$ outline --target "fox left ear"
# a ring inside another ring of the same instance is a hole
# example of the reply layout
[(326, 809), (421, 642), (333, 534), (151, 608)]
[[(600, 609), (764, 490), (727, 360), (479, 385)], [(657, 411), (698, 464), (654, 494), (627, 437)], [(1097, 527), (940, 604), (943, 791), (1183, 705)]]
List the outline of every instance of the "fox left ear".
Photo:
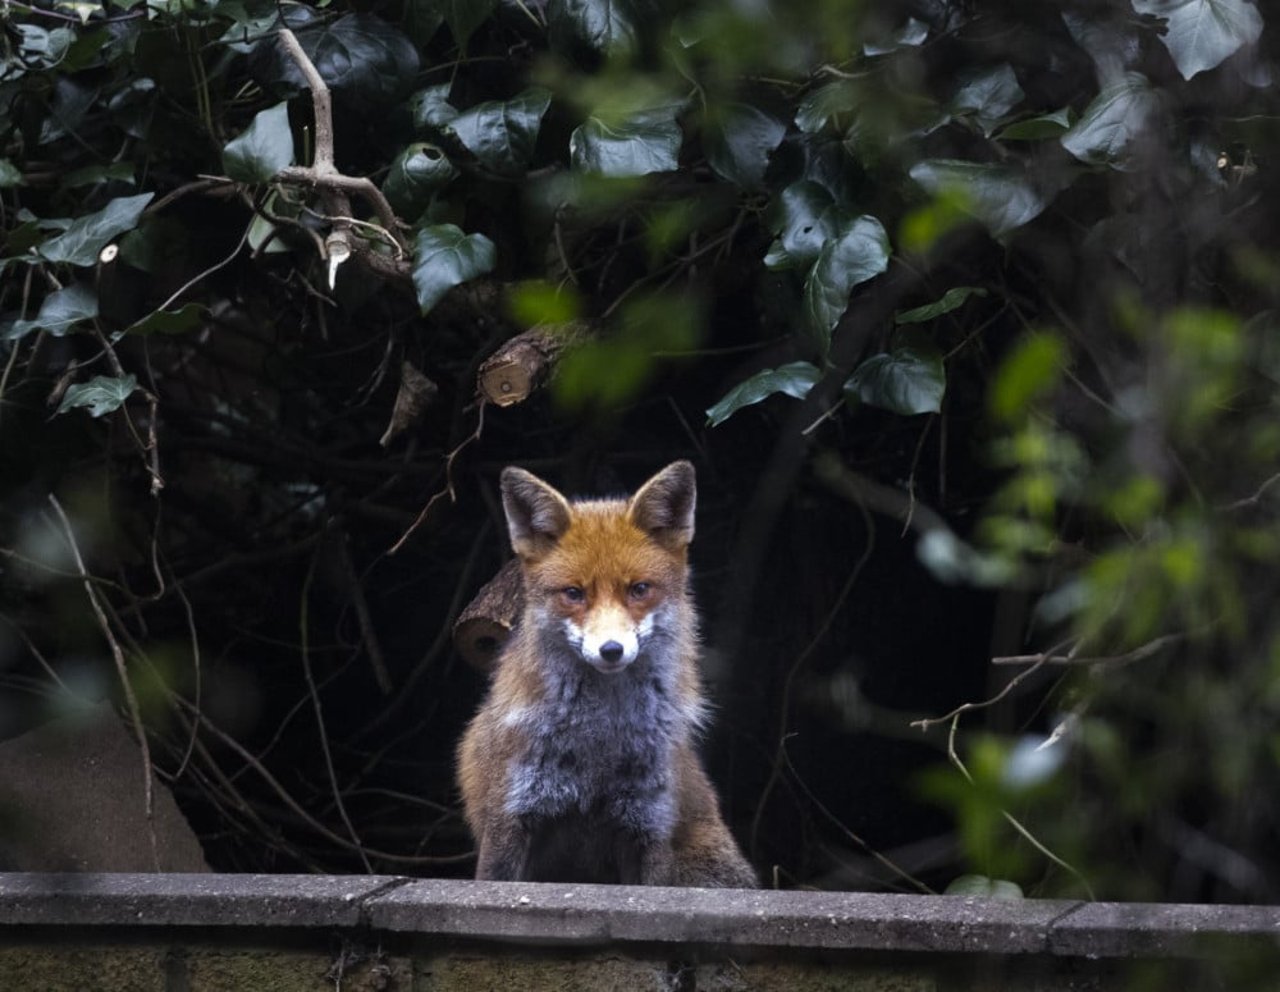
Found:
[(628, 514), (632, 522), (659, 543), (681, 548), (687, 546), (693, 539), (696, 502), (696, 480), (694, 466), (688, 461), (682, 460), (670, 464), (647, 481), (632, 497), (628, 505)]

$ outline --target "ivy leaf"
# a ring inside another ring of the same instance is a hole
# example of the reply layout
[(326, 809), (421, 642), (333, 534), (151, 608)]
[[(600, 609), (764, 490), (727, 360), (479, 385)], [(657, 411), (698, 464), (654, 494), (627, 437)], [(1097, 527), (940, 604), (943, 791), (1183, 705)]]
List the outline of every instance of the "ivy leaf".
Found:
[(785, 188), (772, 206), (775, 212), (771, 228), (778, 238), (765, 260), (766, 267), (777, 269), (796, 267), (804, 269), (812, 265), (825, 243), (836, 235), (840, 220), (834, 199), (824, 186), (809, 180), (802, 180)]
[(125, 333), (130, 335), (143, 336), (156, 333), (173, 334), (187, 333), (202, 327), (206, 309), (203, 305), (196, 303), (188, 303), (176, 310), (156, 310), (126, 328)]
[(707, 121), (704, 131), (704, 141), (708, 162), (717, 174), (745, 189), (758, 189), (762, 184), (769, 157), (782, 141), (787, 125), (759, 109), (743, 103), (730, 103), (718, 114)]
[[(384, 107), (398, 100), (416, 77), (420, 66), (417, 49), (401, 31), (373, 14), (351, 12), (330, 23), (319, 23), (294, 31), (298, 41), (338, 100), (365, 113), (375, 107)], [(294, 61), (283, 52), (278, 44), (259, 48), (252, 57), (259, 75), (268, 81), (282, 83), (299, 91), (307, 90), (305, 80)], [(459, 7), (475, 6), (456, 0)]]
[(475, 30), (491, 16), (497, 5), (497, 0), (435, 0), (434, 5), (448, 25), (458, 47), (465, 50), (467, 44)]
[(932, 303), (908, 310), (895, 313), (895, 324), (923, 323), (959, 308), (971, 296), (985, 297), (987, 293), (986, 289), (970, 286), (961, 286), (950, 289), (938, 300)]
[(113, 199), (103, 209), (92, 214), (74, 219), (63, 232), (37, 248), (39, 255), (49, 262), (62, 263), (78, 266), (96, 265), (100, 251), (119, 235), (134, 228), (142, 212), (153, 197), (153, 192)]
[(492, 270), (496, 263), (496, 250), (493, 242), (482, 234), (466, 234), (452, 223), (426, 227), (417, 232), (414, 247), (412, 276), (421, 313), (428, 313), (451, 288)]
[(795, 123), (800, 131), (809, 134), (818, 132), (832, 119), (855, 110), (862, 95), (856, 80), (841, 79), (811, 91), (800, 102), (795, 117)]
[(98, 300), (95, 292), (85, 285), (74, 283), (62, 289), (49, 293), (44, 299), (36, 316), (32, 319), (15, 321), (1, 337), (6, 340), (17, 340), (36, 330), (45, 330), (55, 336), (63, 336), (81, 321), (95, 318), (99, 312)]
[(1214, 68), (1241, 48), (1257, 42), (1263, 27), (1263, 21), (1256, 6), (1247, 0), (1130, 0), (1137, 13), (1166, 19), (1167, 27), (1161, 38), (1183, 78), (1188, 80), (1200, 72)]
[(719, 401), (706, 411), (708, 426), (715, 427), (727, 420), (731, 415), (744, 407), (758, 403), (779, 392), (801, 400), (806, 395), (821, 376), (820, 370), (810, 362), (797, 361), (772, 369), (762, 370), (735, 386)]
[(941, 159), (920, 161), (909, 172), (910, 177), (933, 195), (955, 197), (960, 207), (983, 223), (994, 237), (1000, 237), (1031, 221), (1047, 207), (1052, 197), (1034, 184), (1019, 167)]
[(1012, 900), (1020, 900), (1024, 898), (1024, 894), (1020, 886), (1011, 881), (990, 878), (982, 875), (968, 874), (956, 878), (946, 888), (944, 895), (963, 896)]
[(77, 407), (88, 408), (90, 415), (96, 418), (118, 409), (137, 388), (136, 376), (129, 374), (121, 378), (98, 376), (83, 384), (74, 384), (68, 387), (55, 414), (60, 414)]
[(997, 66), (983, 69), (963, 75), (951, 102), (951, 110), (954, 116), (971, 115), (979, 125), (986, 136), (990, 136), (1005, 115), (1024, 98), (1024, 94), (1010, 65), (1003, 63)]
[(1105, 165), (1126, 172), (1131, 166), (1131, 149), (1136, 139), (1149, 127), (1158, 107), (1158, 98), (1142, 74), (1129, 72), (1124, 74), (1121, 82), (1102, 91), (1088, 106), (1077, 123), (1060, 138), (1060, 143), (1075, 157), (1086, 164)]
[(20, 186), (25, 184), (23, 173), (7, 159), (0, 159), (0, 188), (10, 188)]
[(874, 41), (866, 42), (863, 47), (864, 54), (871, 57), (887, 54), (900, 49), (919, 46), (927, 39), (929, 29), (927, 24), (911, 16), (897, 31), (885, 34)]
[(806, 280), (803, 293), (805, 315), (809, 326), (825, 348), (829, 343), (831, 333), (848, 305), (850, 292), (856, 286), (883, 272), (887, 267), (891, 249), (888, 237), (881, 223), (873, 216), (863, 215), (845, 224), (837, 235), (823, 245)]
[(447, 125), (447, 129), (487, 168), (496, 173), (508, 174), (524, 172), (530, 162), (542, 120), (550, 104), (551, 96), (547, 90), (535, 86), (511, 100), (485, 102), (460, 113)]
[(868, 405), (903, 415), (940, 412), (946, 384), (942, 355), (931, 349), (916, 347), (902, 347), (891, 352), (874, 355), (862, 362), (845, 383), (845, 391)]
[(458, 116), (459, 112), (448, 101), (452, 83), (444, 83), (420, 89), (410, 97), (409, 106), (415, 134), (429, 134), (434, 131), (443, 131), (448, 124)]
[(549, 0), (546, 10), (550, 45), (557, 51), (568, 53), (577, 45), (583, 45), (597, 52), (608, 53), (628, 50), (634, 47), (638, 38), (639, 12), (626, 0)]
[(1072, 126), (1070, 108), (1062, 108), (1049, 114), (1039, 115), (1013, 122), (1005, 127), (996, 134), (997, 141), (1027, 141), (1059, 137)]
[(676, 118), (681, 105), (671, 104), (633, 114), (620, 121), (607, 123), (599, 117), (591, 116), (570, 135), (570, 150), (573, 167), (579, 171), (597, 173), (611, 178), (639, 176), (657, 172), (669, 172), (677, 169), (682, 133)]
[(289, 123), (287, 101), (257, 113), (250, 127), (224, 147), (222, 155), (224, 169), (229, 177), (239, 182), (254, 183), (269, 183), (280, 171), (294, 162), (294, 143)]
[(403, 216), (412, 219), (418, 217), (427, 206), (434, 192), (457, 176), (457, 170), (442, 149), (433, 144), (420, 142), (408, 146), (393, 162), (381, 188), (394, 209)]

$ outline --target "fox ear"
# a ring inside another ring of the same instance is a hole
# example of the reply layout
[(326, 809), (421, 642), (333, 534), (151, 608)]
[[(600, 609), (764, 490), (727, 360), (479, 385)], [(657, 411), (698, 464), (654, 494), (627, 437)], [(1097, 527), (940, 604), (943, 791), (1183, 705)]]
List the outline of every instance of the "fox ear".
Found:
[(500, 483), (503, 506), (513, 550), (522, 558), (537, 557), (549, 551), (559, 540), (568, 528), (570, 521), (570, 508), (566, 499), (552, 487), (531, 473), (517, 467), (506, 467), (501, 474)]
[(628, 514), (632, 522), (661, 544), (682, 548), (693, 540), (696, 499), (696, 481), (694, 468), (690, 462), (682, 460), (670, 464), (645, 483), (629, 501)]

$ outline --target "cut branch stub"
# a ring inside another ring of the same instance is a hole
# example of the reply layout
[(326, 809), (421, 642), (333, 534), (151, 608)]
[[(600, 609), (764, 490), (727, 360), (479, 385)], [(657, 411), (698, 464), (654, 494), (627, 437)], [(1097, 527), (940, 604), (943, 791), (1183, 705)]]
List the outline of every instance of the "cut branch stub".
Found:
[(467, 662), (477, 669), (487, 672), (492, 670), (503, 647), (510, 637), (524, 609), (524, 598), (522, 574), (518, 560), (513, 559), (506, 564), (476, 595), (458, 616), (453, 628), (454, 646)]
[(578, 341), (588, 333), (585, 324), (576, 323), (536, 326), (508, 340), (481, 365), (477, 377), (477, 391), (484, 399), (500, 407), (510, 406), (524, 401), (550, 377), (559, 356), (565, 347)]

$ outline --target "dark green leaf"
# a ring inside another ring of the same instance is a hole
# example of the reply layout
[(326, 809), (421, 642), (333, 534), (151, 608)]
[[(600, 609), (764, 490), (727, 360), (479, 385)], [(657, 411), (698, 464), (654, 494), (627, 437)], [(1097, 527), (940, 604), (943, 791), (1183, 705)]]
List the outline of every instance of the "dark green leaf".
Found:
[(487, 168), (498, 173), (520, 173), (527, 167), (532, 157), (542, 119), (549, 107), (551, 96), (547, 90), (534, 87), (511, 100), (486, 102), (459, 113), (446, 127)]
[(945, 891), (945, 895), (977, 897), (1010, 900), (1021, 900), (1025, 896), (1020, 886), (1010, 881), (990, 878), (982, 875), (971, 874), (958, 877), (949, 884)]
[(309, 7), (299, 5), (279, 6), (272, 8), (270, 13), (259, 16), (249, 16), (244, 10), (226, 2), (219, 6), (218, 14), (231, 16), (235, 21), (217, 41), (238, 54), (247, 54), (255, 50), (264, 40), (273, 41), (283, 23), (296, 33), (316, 21), (320, 15)]
[(599, 52), (614, 52), (633, 48), (637, 41), (639, 20), (634, 4), (625, 0), (549, 0), (547, 7), (547, 19), (551, 45), (561, 52), (571, 52), (574, 47), (582, 45)]
[(65, 334), (81, 321), (95, 318), (99, 312), (97, 294), (88, 287), (78, 283), (74, 283), (64, 288), (50, 293), (44, 299), (36, 316), (32, 319), (15, 321), (2, 336), (8, 340), (16, 340), (36, 330), (45, 330), (57, 337)]
[(1062, 133), (1070, 128), (1072, 122), (1069, 108), (1063, 108), (1050, 114), (1040, 115), (1013, 122), (998, 132), (996, 138), (1003, 141), (1029, 141), (1060, 137)]
[(795, 123), (803, 133), (817, 133), (832, 119), (851, 112), (857, 107), (862, 92), (855, 80), (842, 79), (828, 84), (810, 92), (801, 100), (795, 116)]
[(92, 417), (98, 417), (118, 409), (137, 388), (136, 376), (130, 374), (120, 378), (98, 376), (83, 384), (75, 384), (68, 387), (56, 412), (60, 414), (77, 407), (87, 408)]
[(1060, 143), (1076, 158), (1089, 164), (1104, 165), (1123, 171), (1131, 167), (1131, 152), (1136, 141), (1152, 124), (1158, 108), (1158, 99), (1145, 77), (1137, 73), (1126, 73), (1121, 82), (1103, 91), (1088, 106), (1077, 123), (1060, 138)]
[(79, 130), (99, 95), (97, 89), (78, 85), (66, 77), (56, 79), (53, 103), (50, 114), (42, 120), (38, 144), (48, 144)]
[(20, 186), (25, 184), (25, 182), (22, 171), (16, 167), (7, 159), (0, 159), (0, 188), (10, 188)]
[(129, 162), (116, 162), (106, 165), (93, 164), (69, 172), (62, 181), (63, 187), (69, 189), (93, 185), (108, 181), (124, 182), (132, 185), (136, 185), (134, 166)]
[(225, 146), (222, 153), (224, 169), (229, 177), (239, 182), (254, 183), (268, 183), (279, 171), (294, 163), (294, 143), (289, 123), (287, 102), (282, 102), (257, 114), (249, 128)]
[(825, 243), (835, 236), (840, 225), (840, 217), (833, 198), (827, 189), (815, 182), (803, 180), (784, 188), (774, 205), (775, 215), (770, 227), (779, 238), (768, 254), (765, 264), (771, 268), (808, 268), (816, 259)]
[(201, 304), (189, 303), (176, 310), (158, 310), (153, 312), (126, 328), (125, 333), (132, 335), (147, 335), (156, 333), (173, 334), (187, 333), (200, 328), (203, 323), (206, 310)]
[(863, 51), (868, 56), (884, 55), (903, 48), (920, 46), (928, 36), (928, 25), (912, 16), (904, 25), (876, 40), (864, 44)]
[(434, 144), (416, 143), (406, 148), (394, 161), (381, 188), (393, 208), (402, 216), (411, 220), (416, 219), (427, 206), (434, 192), (449, 182), (458, 172), (442, 150)]
[(407, 0), (403, 25), (409, 36), (419, 49), (424, 47), (432, 40), (445, 20), (439, 0)]
[(862, 362), (846, 382), (845, 391), (869, 405), (903, 415), (940, 412), (946, 384), (942, 355), (931, 349), (903, 347), (890, 352), (874, 355)]
[(415, 134), (426, 135), (442, 130), (460, 113), (448, 102), (451, 86), (449, 82), (425, 88), (414, 93), (409, 101), (409, 106)]
[(804, 288), (804, 308), (808, 325), (825, 348), (832, 331), (848, 306), (850, 292), (856, 286), (883, 272), (887, 267), (891, 249), (888, 237), (881, 223), (872, 216), (864, 215), (844, 224), (837, 235), (824, 244), (806, 280)]
[(497, 5), (497, 0), (433, 0), (422, 5), (424, 13), (433, 7), (448, 25), (456, 43), (460, 49), (465, 49), (474, 31), (490, 17)]
[[(295, 32), (297, 39), (338, 101), (365, 114), (375, 107), (384, 107), (400, 99), (413, 82), (419, 70), (420, 60), (414, 44), (399, 30), (371, 13), (351, 13), (326, 24), (318, 24)], [(278, 45), (264, 46), (254, 53), (260, 74), (270, 81), (281, 82), (299, 91), (306, 91), (305, 81), (293, 60), (285, 55)], [(458, 0), (458, 7), (473, 6)]]
[(591, 116), (571, 134), (570, 141), (571, 158), (575, 169), (615, 178), (644, 175), (656, 172), (674, 171), (678, 165), (678, 155), (683, 135), (676, 119), (680, 106), (673, 104), (634, 114), (624, 120), (607, 123), (599, 117)]
[(153, 197), (153, 192), (119, 198), (111, 201), (100, 211), (73, 220), (64, 232), (46, 242), (37, 249), (40, 255), (48, 261), (79, 266), (89, 266), (97, 263), (99, 252), (117, 236), (135, 227), (142, 212)]
[(412, 275), (421, 312), (426, 315), (451, 288), (492, 270), (497, 262), (495, 244), (482, 234), (466, 234), (452, 223), (423, 228), (417, 232), (414, 246)]
[(755, 189), (761, 187), (770, 155), (782, 141), (786, 130), (785, 124), (760, 109), (742, 103), (732, 103), (723, 107), (715, 116), (708, 119), (704, 129), (704, 146), (709, 164), (717, 174), (745, 189)]
[(731, 415), (744, 407), (758, 403), (779, 392), (798, 399), (805, 397), (821, 375), (820, 370), (810, 362), (798, 361), (772, 369), (762, 370), (735, 386), (718, 402), (706, 411), (708, 426), (716, 426), (728, 419)]
[(989, 136), (1005, 115), (1025, 97), (1012, 68), (1006, 62), (996, 66), (969, 72), (961, 76), (960, 83), (951, 101), (951, 112), (956, 117), (971, 115), (977, 122), (985, 134)]
[(1167, 27), (1161, 38), (1184, 79), (1189, 79), (1200, 72), (1214, 68), (1241, 48), (1257, 41), (1263, 28), (1263, 20), (1254, 4), (1245, 0), (1132, 0), (1133, 7), (1138, 13), (1167, 19)]
[(970, 286), (961, 286), (950, 289), (938, 301), (895, 314), (895, 324), (905, 324), (926, 322), (957, 309), (972, 295), (987, 296), (987, 290)]
[(999, 237), (1031, 221), (1047, 207), (1053, 197), (1032, 183), (1021, 169), (1012, 165), (1000, 165), (951, 160), (925, 160), (910, 169), (910, 177), (932, 194), (954, 198), (960, 207), (983, 223), (995, 237)]

